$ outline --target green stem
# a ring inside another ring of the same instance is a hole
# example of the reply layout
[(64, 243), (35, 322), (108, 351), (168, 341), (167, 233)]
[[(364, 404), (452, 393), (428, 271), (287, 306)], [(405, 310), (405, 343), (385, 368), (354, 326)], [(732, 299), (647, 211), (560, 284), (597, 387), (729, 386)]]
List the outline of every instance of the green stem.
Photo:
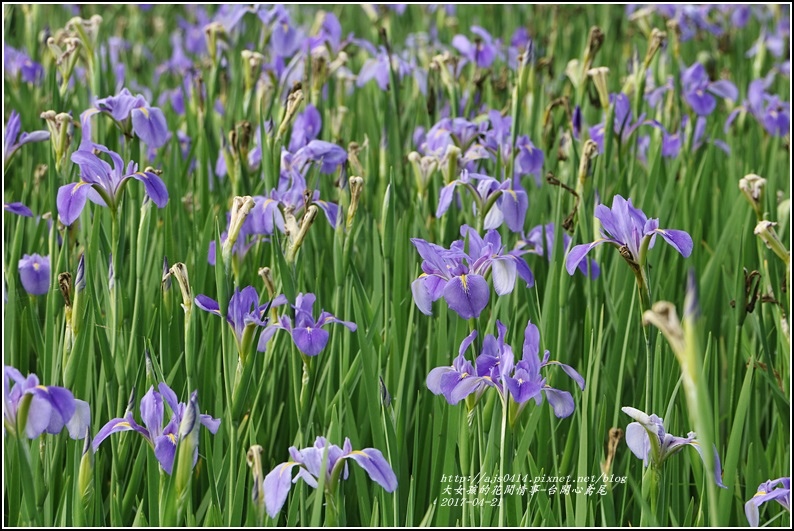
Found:
[(502, 398), (502, 417), (500, 443), (500, 484), (502, 487), (500, 490), (499, 509), (498, 520), (500, 529), (501, 528), (505, 527), (504, 514), (504, 487), (501, 483), (505, 475), (505, 455), (506, 451), (505, 444), (506, 428), (508, 409), (507, 398), (499, 396)]

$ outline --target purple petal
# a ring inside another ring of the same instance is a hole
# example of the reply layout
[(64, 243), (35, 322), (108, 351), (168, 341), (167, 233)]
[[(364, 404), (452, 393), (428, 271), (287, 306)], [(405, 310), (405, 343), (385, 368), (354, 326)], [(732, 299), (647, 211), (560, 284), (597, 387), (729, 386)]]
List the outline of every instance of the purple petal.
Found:
[(521, 404), (533, 398), (538, 396), (542, 388), (543, 379), (534, 379), (529, 372), (519, 368), (515, 373), (514, 377), (506, 377), (505, 380), (506, 387), (516, 403)]
[(272, 337), (280, 329), (284, 328), (278, 324), (274, 323), (267, 326), (262, 332), (259, 339), (257, 346), (257, 350), (260, 352), (265, 352), (267, 343)]
[(51, 269), (49, 257), (36, 254), (30, 255), (25, 254), (18, 262), (18, 268), (21, 282), (26, 292), (32, 295), (43, 295), (47, 293), (49, 289)]
[[(722, 474), (721, 465), (718, 452), (717, 451), (716, 446), (713, 447), (714, 471), (713, 469), (715, 483), (722, 488), (727, 488), (722, 481)], [(703, 450), (701, 446), (698, 441), (694, 440), (688, 443), (694, 447), (700, 456), (703, 461), (705, 467), (706, 464), (703, 454)]]
[(575, 408), (574, 400), (569, 392), (560, 390), (549, 387), (545, 387), (543, 390), (548, 401), (552, 405), (555, 415), (559, 418), (564, 418), (570, 416), (573, 412)]
[(28, 417), (25, 426), (26, 435), (31, 439), (35, 439), (45, 431), (50, 424), (53, 414), (58, 415), (53, 412), (53, 407), (49, 401), (33, 393), (28, 412)]
[(650, 443), (649, 436), (645, 428), (638, 422), (632, 422), (627, 427), (625, 432), (626, 442), (632, 452), (637, 457), (641, 459), (646, 463), (648, 462), (650, 447)]
[(599, 245), (606, 242), (612, 242), (612, 240), (600, 239), (588, 244), (581, 244), (574, 247), (570, 250), (566, 258), (566, 269), (569, 275), (573, 275), (576, 270), (589, 252), (594, 248)]
[(165, 144), (168, 138), (168, 130), (166, 120), (162, 111), (158, 108), (153, 108), (141, 107), (132, 110), (131, 116), (133, 129), (135, 133), (144, 143), (153, 148), (158, 148)]
[(205, 311), (220, 316), (220, 310), (218, 302), (214, 300), (203, 294), (199, 294), (195, 299), (196, 306)]
[(383, 487), (389, 493), (394, 492), (397, 487), (397, 478), (390, 465), (379, 450), (372, 448), (367, 448), (360, 451), (354, 451), (349, 454), (349, 457), (358, 463), (367, 473), (371, 479)]
[(278, 465), (264, 478), (263, 489), (265, 497), (265, 504), (268, 515), (272, 518), (276, 517), (286, 501), (292, 484), (292, 476), (291, 471), (299, 463), (291, 462), (286, 462)]
[(692, 108), (695, 113), (701, 116), (706, 116), (711, 114), (716, 107), (716, 100), (710, 93), (700, 88), (685, 93), (685, 99)]
[(141, 400), (140, 405), (141, 420), (148, 430), (151, 437), (156, 437), (162, 434), (164, 414), (164, 407), (162, 395), (154, 390), (152, 385), (148, 391)]
[(516, 261), (512, 259), (494, 259), (492, 262), (492, 279), (496, 293), (501, 296), (511, 293), (515, 285), (516, 277)]
[(472, 375), (468, 375), (460, 380), (451, 391), (451, 392), (445, 395), (449, 404), (454, 405), (481, 388), (485, 385), (485, 380), (483, 378)]
[[(104, 425), (95, 436), (92, 442), (93, 450), (96, 451), (102, 442), (109, 436), (114, 433), (126, 431), (139, 431), (134, 428), (137, 426), (129, 416), (124, 418), (119, 418), (113, 419)], [(146, 437), (148, 438), (148, 433), (146, 433)]]
[(167, 189), (164, 183), (160, 177), (154, 173), (150, 172), (137, 172), (129, 176), (143, 183), (147, 194), (158, 207), (161, 208), (165, 207), (169, 198)]
[(685, 231), (670, 229), (658, 229), (654, 232), (660, 233), (664, 240), (668, 243), (680, 253), (685, 258), (691, 255), (693, 248), (693, 242), (691, 236)]
[(293, 341), (300, 351), (309, 356), (315, 356), (321, 352), (325, 347), (329, 338), (329, 332), (320, 328), (308, 328), (294, 328), (292, 332)]
[(219, 428), (221, 421), (220, 419), (213, 418), (211, 415), (201, 414), (199, 417), (200, 423), (206, 427), (212, 434), (216, 434)]
[(159, 391), (163, 398), (165, 402), (169, 407), (174, 414), (178, 414), (181, 405), (178, 400), (176, 393), (166, 384), (162, 381), (158, 386)]
[(439, 200), (435, 216), (436, 218), (440, 218), (448, 209), (452, 202), (455, 188), (461, 181), (455, 180), (443, 187), (439, 195)]
[(521, 232), (524, 227), (524, 223), (528, 206), (528, 200), (526, 192), (522, 190), (517, 190), (507, 189), (502, 192), (500, 207), (501, 210), (509, 230), (513, 232)]
[(739, 96), (737, 87), (732, 82), (725, 80), (720, 80), (709, 84), (708, 91), (715, 95), (735, 102)]
[(432, 315), (432, 303), (443, 295), (443, 290), (446, 284), (446, 280), (435, 275), (424, 275), (416, 279), (411, 285), (413, 297), (415, 303), (422, 313), (426, 315)]
[(33, 214), (31, 210), (21, 202), (15, 202), (11, 203), (4, 203), (4, 209), (9, 212), (22, 216), (27, 217), (33, 217)]
[(171, 475), (173, 467), (176, 449), (176, 436), (171, 433), (155, 438), (154, 447), (155, 456), (164, 470), (169, 475)]
[(89, 431), (91, 422), (90, 417), (90, 408), (87, 402), (75, 398), (75, 412), (66, 424), (67, 429), (72, 439), (82, 439), (86, 437)]
[(66, 226), (72, 225), (79, 217), (85, 205), (91, 186), (89, 183), (81, 182), (64, 185), (60, 187), (57, 194), (56, 203), (60, 220)]
[(449, 307), (464, 319), (469, 319), (473, 317), (478, 317), (487, 304), (489, 299), (489, 288), (487, 283), (482, 276), (475, 274), (464, 274), (453, 278), (445, 285), (443, 293)]
[(447, 366), (442, 367), (438, 367), (431, 370), (426, 379), (426, 385), (430, 391), (437, 395), (446, 394), (444, 389), (442, 387), (442, 380), (445, 375), (451, 373), (457, 374), (457, 372), (453, 367)]
[(556, 365), (560, 366), (565, 373), (572, 379), (574, 380), (581, 390), (585, 390), (585, 381), (583, 377), (572, 367), (568, 365), (556, 361), (547, 362), (547, 365)]

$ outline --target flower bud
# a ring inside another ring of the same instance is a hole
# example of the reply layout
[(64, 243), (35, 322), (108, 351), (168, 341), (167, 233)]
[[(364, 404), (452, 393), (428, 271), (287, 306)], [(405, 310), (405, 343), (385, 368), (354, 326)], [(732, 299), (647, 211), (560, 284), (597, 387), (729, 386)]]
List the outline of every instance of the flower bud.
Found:
[(251, 210), (255, 205), (254, 200), (249, 196), (236, 196), (233, 201), (229, 226), (226, 239), (222, 245), (222, 257), (226, 271), (230, 270), (231, 264), (232, 250), (238, 238), (244, 222)]
[(789, 264), (790, 260), (790, 254), (785, 248), (783, 244), (775, 232), (774, 227), (777, 223), (776, 223), (765, 220), (758, 222), (754, 230), (754, 234), (758, 236), (763, 240), (767, 247), (771, 249), (785, 264)]
[(363, 190), (364, 181), (361, 177), (355, 176), (349, 179), (349, 184), (351, 196), (351, 201), (348, 209), (346, 223), (346, 229), (350, 231), (357, 210), (360, 197)]
[(606, 110), (609, 106), (609, 93), (607, 85), (607, 75), (609, 72), (609, 68), (605, 67), (597, 67), (587, 71), (587, 73), (592, 79), (597, 91), (602, 108)]

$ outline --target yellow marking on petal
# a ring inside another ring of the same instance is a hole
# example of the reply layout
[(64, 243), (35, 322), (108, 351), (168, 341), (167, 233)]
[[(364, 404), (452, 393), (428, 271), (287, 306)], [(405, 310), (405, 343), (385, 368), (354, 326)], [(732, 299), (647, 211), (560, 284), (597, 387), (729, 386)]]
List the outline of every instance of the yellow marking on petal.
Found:
[(359, 455), (369, 458), (371, 457), (362, 451), (356, 450), (354, 451), (352, 451), (350, 455)]
[(762, 496), (767, 494), (767, 492), (763, 490), (760, 490), (752, 497), (756, 498), (754, 497)]
[(289, 468), (299, 463), (289, 461), (291, 462), (287, 462), (282, 465), (279, 471), (279, 476), (280, 476)]
[(462, 287), (465, 292), (468, 292), (467, 279), (467, 275), (465, 274), (460, 275)]
[(144, 107), (142, 107), (137, 110), (140, 110), (142, 114), (143, 113), (146, 118), (148, 119), (150, 116), (148, 109)]
[(465, 372), (461, 374), (461, 379), (463, 379), (469, 376), (469, 373)]
[(699, 442), (697, 440), (693, 440), (688, 443), (694, 446), (699, 446)]
[(508, 189), (504, 191), (508, 193), (515, 199), (517, 199), (517, 195), (514, 190)]
[(43, 390), (48, 392), (48, 390), (46, 386), (42, 385), (36, 385), (36, 388), (39, 389)]
[(306, 331), (309, 332), (313, 331), (312, 330), (312, 327), (306, 327)]
[(176, 438), (174, 434), (169, 434), (167, 435), (172, 444), (176, 445), (176, 442), (177, 444)]
[(39, 271), (40, 269), (40, 264), (36, 262), (33, 264), (33, 268), (35, 271)]
[(132, 428), (129, 422), (125, 421), (123, 421), (118, 423), (113, 427), (115, 428), (122, 427), (132, 429)]

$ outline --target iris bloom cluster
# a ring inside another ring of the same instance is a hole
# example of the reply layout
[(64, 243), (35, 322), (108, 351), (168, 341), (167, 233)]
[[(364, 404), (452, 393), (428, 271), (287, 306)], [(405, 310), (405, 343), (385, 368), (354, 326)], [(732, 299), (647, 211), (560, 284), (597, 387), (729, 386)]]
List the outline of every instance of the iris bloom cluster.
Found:
[(569, 416), (574, 412), (574, 400), (569, 392), (550, 387), (540, 370), (550, 365), (558, 365), (583, 390), (585, 386), (584, 378), (572, 367), (550, 359), (550, 353), (546, 350), (540, 359), (540, 336), (537, 326), (529, 321), (525, 329), (521, 360), (515, 364), (513, 350), (505, 341), (507, 327), (497, 320), (498, 338), (488, 333), (483, 342), (482, 349), (473, 364), (465, 357), (465, 353), (477, 337), (476, 330), (464, 339), (459, 348), (459, 354), (451, 366), (434, 368), (427, 376), (426, 385), (434, 394), (443, 395), (452, 406), (473, 394), (475, 403), (488, 388), (495, 388), (504, 401), (510, 396), (519, 406), (518, 415), (529, 400), (534, 398), (536, 405), (541, 405), (544, 396), (552, 406), (555, 414), (559, 419)]
[(464, 319), (478, 317), (487, 305), (490, 295), (490, 289), (485, 278), (488, 272), (492, 272), (494, 287), (498, 296), (512, 293), (518, 276), (530, 287), (534, 284), (534, 277), (526, 262), (520, 256), (522, 251), (506, 251), (502, 244), (501, 237), (496, 230), (488, 230), (483, 238), (470, 227), (463, 225), (461, 229), (461, 236), (469, 240), (467, 252), (463, 239), (455, 240), (448, 249), (415, 237), (411, 240), (422, 259), (422, 273), (411, 285), (414, 302), (425, 315), (432, 315), (432, 303), (443, 296), (449, 307)]
[[(199, 422), (215, 434), (219, 428), (220, 420), (204, 414), (197, 414), (197, 392), (194, 391), (188, 403), (179, 402), (176, 394), (165, 382), (158, 385), (159, 392), (152, 386), (140, 401), (140, 414), (143, 426), (136, 422), (131, 411), (127, 412), (124, 417), (111, 420), (100, 429), (93, 441), (93, 448), (96, 452), (102, 442), (111, 434), (126, 431), (134, 431), (142, 435), (155, 452), (155, 456), (165, 472), (170, 475), (174, 464), (177, 446), (181, 439), (192, 431), (192, 428), (186, 430), (183, 425), (180, 434), (180, 427), (186, 418), (190, 422)], [(171, 411), (171, 420), (164, 426), (164, 403)], [(194, 446), (193, 463), (194, 467), (198, 457), (198, 446)]]

